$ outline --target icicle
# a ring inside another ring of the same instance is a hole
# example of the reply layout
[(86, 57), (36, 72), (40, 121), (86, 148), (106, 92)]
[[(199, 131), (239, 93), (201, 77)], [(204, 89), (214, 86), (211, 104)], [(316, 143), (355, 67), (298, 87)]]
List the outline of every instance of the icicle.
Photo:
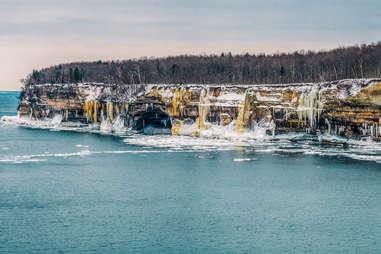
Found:
[(100, 113), (101, 117), (101, 126), (105, 125), (104, 124), (104, 120), (105, 122), (104, 117), (104, 113), (102, 108), (101, 110), (101, 115)]
[(104, 131), (108, 132), (112, 130), (112, 123), (111, 123), (109, 118), (105, 119), (103, 109), (101, 112), (101, 123), (100, 128), (103, 132)]
[(125, 131), (124, 130), (124, 119), (118, 115), (117, 116), (112, 126), (113, 130), (117, 132)]
[(237, 116), (236, 132), (239, 134), (241, 134), (245, 132), (244, 120), (246, 109), (246, 92), (245, 95), (244, 99), (241, 103), (239, 107), (238, 118)]
[(285, 108), (285, 120), (288, 121), (288, 108)]
[(85, 114), (86, 112), (86, 118), (88, 123), (90, 117), (89, 112), (90, 103), (91, 102), (87, 101), (84, 103), (84, 107), (83, 107)]
[(179, 102), (179, 91), (180, 90), (176, 89), (173, 95), (172, 100), (173, 115), (176, 116), (177, 114), (177, 109)]
[(276, 124), (275, 123), (273, 119), (272, 119), (270, 123), (271, 133), (272, 131), (272, 137), (275, 137)]
[(361, 128), (363, 136), (367, 135), (367, 125), (368, 124), (364, 123), (362, 124), (362, 128)]
[(89, 101), (89, 107), (88, 108), (90, 121), (92, 119), (93, 115), (93, 107), (94, 101)]
[(106, 106), (107, 112), (107, 116), (111, 123), (112, 122), (114, 121), (113, 108), (113, 103), (111, 102), (107, 102)]
[(339, 135), (341, 135), (344, 131), (345, 130), (345, 126), (340, 126), (339, 129)]
[(172, 101), (172, 111), (174, 116), (176, 116), (180, 113), (181, 115), (183, 111), (183, 108), (182, 103), (184, 99), (184, 95), (186, 91), (184, 89), (180, 88), (181, 89), (177, 89), (173, 92)]
[(119, 105), (117, 104), (114, 105), (116, 115), (119, 115), (120, 114)]
[(97, 117), (98, 111), (97, 113), (98, 108), (98, 104), (99, 105), (97, 101), (95, 101), (94, 104), (93, 116), (93, 120), (96, 125), (97, 121)]
[(87, 123), (89, 120), (93, 120), (94, 123), (98, 122), (97, 121), (97, 116), (99, 104), (97, 101), (93, 100), (89, 100), (84, 103), (83, 109), (86, 114)]
[(321, 95), (318, 88), (313, 86), (312, 90), (307, 93), (302, 93), (299, 98), (298, 109), (297, 108), (298, 114), (298, 116), (299, 120), (308, 121), (311, 128), (315, 128), (317, 124), (318, 120), (319, 121), (322, 110), (322, 106)]
[(304, 94), (301, 94), (299, 98), (298, 108), (297, 110), (298, 118), (300, 121), (304, 120), (303, 113), (304, 113), (303, 109), (304, 111)]
[(199, 129), (205, 129), (206, 127), (207, 120), (207, 116), (209, 112), (209, 108), (208, 93), (210, 91), (204, 89), (200, 98), (199, 111), (200, 115), (199, 116)]
[(206, 88), (206, 90), (202, 90), (200, 94), (200, 99), (198, 107), (199, 114), (198, 116), (197, 125), (198, 129), (194, 131), (194, 136), (199, 136), (201, 131), (202, 130), (206, 128), (207, 118), (207, 116), (209, 112), (209, 105), (208, 96), (209, 92)]
[(331, 132), (331, 125), (328, 119), (326, 117), (325, 122), (327, 124), (328, 128), (328, 133), (330, 136)]

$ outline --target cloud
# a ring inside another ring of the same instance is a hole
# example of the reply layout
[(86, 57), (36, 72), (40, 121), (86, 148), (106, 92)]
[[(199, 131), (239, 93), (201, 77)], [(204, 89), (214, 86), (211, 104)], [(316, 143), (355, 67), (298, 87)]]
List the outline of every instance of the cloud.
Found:
[(32, 1), (22, 0), (18, 1), (8, 1), (0, 3), (0, 35), (28, 34), (43, 36), (104, 36), (120, 39), (131, 37), (135, 39), (152, 39), (167, 40), (167, 38), (192, 40), (227, 39), (258, 39), (257, 33), (261, 33), (262, 37), (273, 36), (273, 31), (282, 39), (291, 39), (311, 30), (327, 31), (328, 35), (334, 32), (356, 31), (363, 33), (368, 30), (367, 26), (373, 25), (379, 28), (379, 22), (373, 22), (379, 17), (381, 4), (373, 0), (361, 1), (305, 1), (295, 0), (281, 1), (277, 0), (257, 1), (196, 0), (192, 1), (116, 1), (44, 1), (40, 0)]
[(376, 41), (381, 37), (381, 2), (377, 0), (323, 0), (319, 1), (285, 0), (239, 0), (235, 1), (227, 0), (107, 0), (32, 0), (0, 0), (0, 55), (12, 60), (0, 64), (0, 89), (19, 86), (18, 80), (33, 69), (57, 63), (81, 60), (124, 58), (144, 56), (160, 56), (187, 53), (195, 54), (228, 51), (239, 53), (246, 52), (270, 52), (295, 50), (299, 48), (308, 49), (325, 49), (337, 46)]

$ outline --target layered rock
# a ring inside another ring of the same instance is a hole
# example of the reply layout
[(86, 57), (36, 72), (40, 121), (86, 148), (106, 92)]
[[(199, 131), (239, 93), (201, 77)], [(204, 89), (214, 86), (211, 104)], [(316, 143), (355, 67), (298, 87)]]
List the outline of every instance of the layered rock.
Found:
[(49, 84), (28, 86), (23, 91), (19, 108), (19, 116), (35, 119), (50, 119), (57, 115), (61, 116), (63, 122), (75, 122), (95, 128), (131, 128), (141, 132), (153, 134), (158, 133), (187, 134), (197, 136), (215, 126), (224, 126), (240, 134), (262, 130), (272, 135), (283, 132), (298, 132), (303, 131), (311, 133), (319, 132), (351, 137), (369, 136), (377, 140), (381, 134), (381, 80), (377, 79), (366, 80), (345, 80), (312, 84), (236, 85), (202, 85), (198, 84), (180, 85), (118, 85), (87, 83), (83, 84)]

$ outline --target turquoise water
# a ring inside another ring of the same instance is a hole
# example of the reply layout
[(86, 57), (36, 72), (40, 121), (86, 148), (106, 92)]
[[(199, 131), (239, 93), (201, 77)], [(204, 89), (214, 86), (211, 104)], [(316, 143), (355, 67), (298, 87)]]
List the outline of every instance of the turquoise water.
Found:
[[(381, 253), (381, 164), (377, 163), (376, 151), (367, 152), (376, 160), (358, 160), (345, 155), (352, 151), (340, 151), (344, 148), (320, 147), (308, 142), (292, 146), (284, 140), (279, 143), (242, 146), (220, 141), (177, 137), (150, 137), (135, 135), (116, 136), (85, 133), (52, 129), (25, 128), (10, 124), (0, 123), (0, 253), (244, 253)], [(0, 93), (0, 115), (16, 115), (18, 93)], [(363, 145), (362, 156), (367, 156), (366, 148), (375, 144)], [(299, 150), (315, 151), (307, 154)]]

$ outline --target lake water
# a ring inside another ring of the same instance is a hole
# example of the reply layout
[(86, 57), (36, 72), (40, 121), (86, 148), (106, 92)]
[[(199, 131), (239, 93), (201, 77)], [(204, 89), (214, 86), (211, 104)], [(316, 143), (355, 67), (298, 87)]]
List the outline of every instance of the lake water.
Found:
[[(352, 141), (347, 148), (322, 146), (306, 135), (282, 136), (277, 139), (253, 140), (236, 142), (222, 139), (162, 136), (145, 136), (133, 134), (109, 135), (66, 130), (62, 128), (42, 129), (21, 127), (2, 120), (0, 124), (0, 253), (381, 253), (381, 145), (366, 141)], [(18, 92), (0, 92), (0, 116), (17, 114)]]

